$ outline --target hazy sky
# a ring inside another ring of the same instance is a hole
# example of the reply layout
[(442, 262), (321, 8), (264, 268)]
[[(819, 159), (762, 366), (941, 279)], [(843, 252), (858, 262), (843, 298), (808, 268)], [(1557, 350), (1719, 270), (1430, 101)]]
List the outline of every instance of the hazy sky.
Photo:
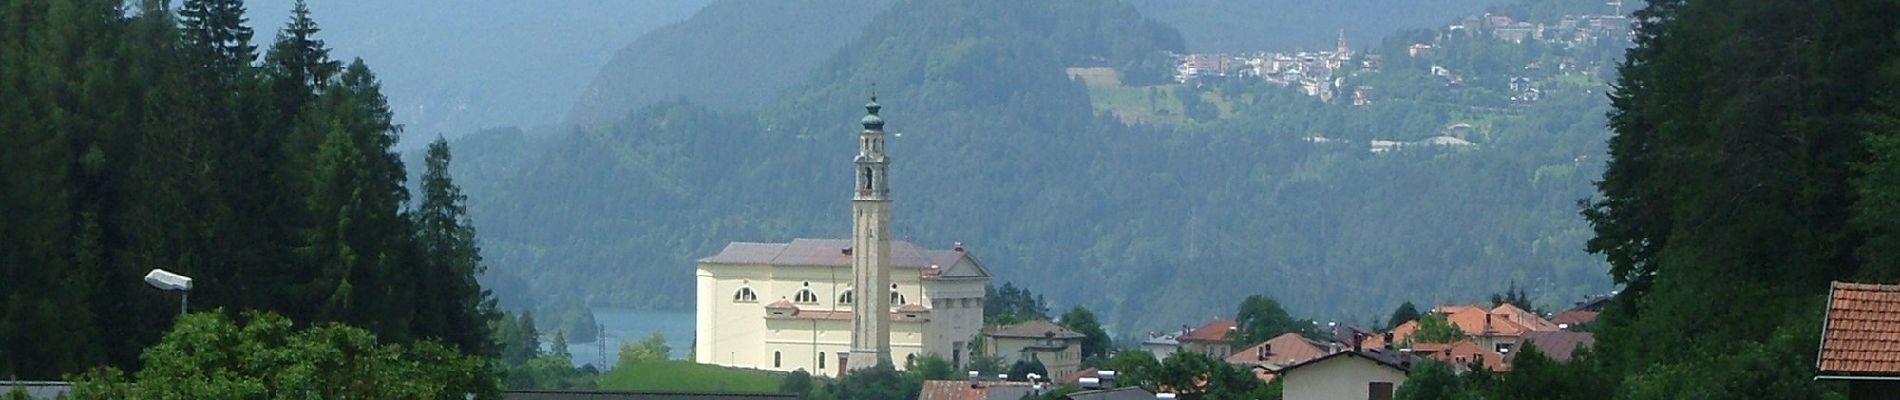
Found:
[[(530, 2), (511, 0), (309, 0), (309, 6), (323, 31), (318, 35), (333, 49), (332, 56), (344, 61), (362, 56), (383, 82), (398, 121), (407, 125), (403, 148), (420, 145), (438, 134), (456, 136), (485, 128), (513, 125), (524, 127), (556, 123), (562, 118), (597, 71), (619, 50), (641, 34), (688, 17), (711, 0), (559, 0)], [(266, 47), (287, 19), (292, 0), (259, 0), (246, 3), (259, 47)]]

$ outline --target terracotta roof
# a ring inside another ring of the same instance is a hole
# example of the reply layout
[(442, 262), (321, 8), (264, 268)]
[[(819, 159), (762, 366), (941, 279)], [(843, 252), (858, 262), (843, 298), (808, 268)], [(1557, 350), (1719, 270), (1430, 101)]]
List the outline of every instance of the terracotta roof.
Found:
[[(1412, 320), (1401, 324), (1386, 333), (1391, 334), (1393, 342), (1392, 345), (1397, 346), (1405, 343), (1408, 338), (1418, 330), (1418, 324), (1416, 320)], [(1362, 345), (1365, 347), (1383, 347), (1388, 344), (1385, 342), (1385, 334), (1369, 336)]]
[(977, 381), (973, 382), (965, 380), (926, 380), (921, 388), (918, 399), (923, 400), (1017, 400), (1030, 393), (1033, 389), (1027, 382)]
[[(1254, 346), (1235, 353), (1225, 359), (1229, 364), (1252, 365), (1266, 365), (1275, 370), (1312, 359), (1327, 355), (1326, 346), (1312, 341), (1296, 333), (1286, 333)], [(1270, 347), (1270, 351), (1264, 359), (1260, 353)]]
[[(1448, 345), (1442, 350), (1428, 353), (1429, 357), (1448, 364), (1459, 371), (1467, 370), (1471, 362), (1482, 357), (1484, 367), (1492, 371), (1504, 371), (1508, 368), (1503, 355), (1492, 349), (1486, 348), (1469, 339), (1465, 339)], [(1415, 347), (1414, 351), (1419, 352)]]
[(1065, 384), (1078, 383), (1082, 377), (1097, 377), (1100, 371), (1098, 368), (1090, 367), (1062, 376), (1054, 378), (1052, 382), (1059, 384)]
[(1216, 319), (1190, 331), (1180, 336), (1177, 340), (1183, 342), (1215, 342), (1224, 343), (1229, 341), (1227, 337), (1228, 333), (1237, 327), (1237, 321), (1229, 319)]
[(1327, 355), (1287, 367), (1281, 370), (1280, 374), (1285, 375), (1290, 374), (1296, 370), (1307, 366), (1320, 364), (1331, 360), (1352, 357), (1364, 358), (1385, 367), (1392, 368), (1402, 372), (1408, 371), (1410, 363), (1402, 358), (1397, 352), (1389, 352), (1373, 350), (1357, 351), (1348, 350)]
[(1131, 386), (1122, 388), (1099, 390), (1095, 390), (1075, 392), (1063, 397), (1070, 400), (1152, 400), (1156, 398), (1154, 394), (1138, 386)]
[[(749, 264), (791, 266), (818, 266), (851, 267), (851, 256), (844, 252), (852, 245), (849, 239), (795, 239), (789, 243), (730, 242), (720, 253), (701, 259), (701, 263), (728, 264)], [(965, 254), (954, 250), (929, 250), (915, 244), (903, 241), (891, 241), (891, 267), (896, 268), (912, 268), (928, 270), (930, 266), (937, 265), (946, 268), (957, 263)]]
[(1594, 311), (1580, 310), (1566, 310), (1558, 313), (1552, 317), (1551, 322), (1556, 324), (1567, 325), (1573, 327), (1590, 323), (1598, 317), (1599, 313)]
[(1487, 332), (1487, 320), (1489, 323), (1489, 334), (1496, 336), (1515, 336), (1527, 329), (1503, 316), (1493, 315), (1489, 311), (1479, 308), (1463, 308), (1457, 312), (1447, 315), (1447, 320), (1470, 336), (1484, 336)]
[(1536, 314), (1507, 303), (1498, 306), (1490, 311), (1495, 316), (1501, 316), (1522, 327), (1529, 331), (1553, 331), (1558, 329), (1556, 325)]
[(1593, 333), (1585, 332), (1549, 331), (1547, 332), (1527, 332), (1520, 337), (1520, 346), (1524, 343), (1531, 343), (1550, 358), (1557, 361), (1566, 362), (1570, 360), (1577, 349), (1594, 345)]
[(983, 332), (987, 336), (1021, 338), (1031, 338), (1038, 339), (1050, 337), (1061, 339), (1078, 339), (1085, 336), (1048, 321), (1040, 320), (1034, 320), (1011, 325), (985, 328)]
[(1833, 282), (1824, 325), (1823, 337), (1818, 357), (1818, 366), (1821, 373), (1832, 374), (1870, 376), (1900, 376), (1900, 285), (1886, 285)]

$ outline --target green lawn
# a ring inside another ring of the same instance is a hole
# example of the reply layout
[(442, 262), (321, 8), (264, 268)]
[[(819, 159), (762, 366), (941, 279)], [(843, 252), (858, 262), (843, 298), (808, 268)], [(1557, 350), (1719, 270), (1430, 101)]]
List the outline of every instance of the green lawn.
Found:
[(782, 380), (783, 373), (701, 364), (680, 360), (646, 362), (618, 367), (600, 377), (599, 383), (600, 389), (702, 392), (776, 392)]
[(1173, 124), (1182, 121), (1182, 105), (1174, 96), (1184, 88), (1178, 84), (1132, 87), (1123, 85), (1117, 72), (1110, 68), (1090, 68), (1068, 68), (1067, 72), (1071, 77), (1082, 79), (1087, 86), (1091, 102), (1097, 111), (1108, 111), (1128, 122)]

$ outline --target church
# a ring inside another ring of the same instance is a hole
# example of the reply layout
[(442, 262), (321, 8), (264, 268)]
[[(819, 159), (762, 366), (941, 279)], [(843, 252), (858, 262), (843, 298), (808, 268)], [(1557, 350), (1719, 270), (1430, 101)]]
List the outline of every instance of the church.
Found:
[(856, 185), (852, 199), (852, 237), (848, 239), (795, 239), (788, 243), (733, 242), (715, 255), (699, 260), (696, 272), (696, 335), (693, 351), (695, 362), (776, 371), (804, 370), (815, 375), (834, 376), (887, 361), (902, 370), (909, 361), (935, 353), (960, 369), (969, 357), (968, 344), (982, 329), (985, 289), (991, 274), (960, 242), (948, 250), (934, 250), (890, 238), (891, 205), (887, 177), (890, 160), (884, 153), (885, 132), (874, 95), (861, 122), (857, 155), (854, 159)]

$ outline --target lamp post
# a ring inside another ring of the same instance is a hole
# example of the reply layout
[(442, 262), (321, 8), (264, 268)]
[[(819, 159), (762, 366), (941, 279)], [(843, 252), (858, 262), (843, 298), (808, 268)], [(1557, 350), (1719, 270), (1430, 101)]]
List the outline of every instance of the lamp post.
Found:
[(192, 287), (192, 278), (160, 269), (153, 269), (144, 277), (144, 281), (149, 285), (160, 290), (180, 292), (181, 296), (180, 312), (181, 316), (187, 313), (188, 307), (188, 294)]

